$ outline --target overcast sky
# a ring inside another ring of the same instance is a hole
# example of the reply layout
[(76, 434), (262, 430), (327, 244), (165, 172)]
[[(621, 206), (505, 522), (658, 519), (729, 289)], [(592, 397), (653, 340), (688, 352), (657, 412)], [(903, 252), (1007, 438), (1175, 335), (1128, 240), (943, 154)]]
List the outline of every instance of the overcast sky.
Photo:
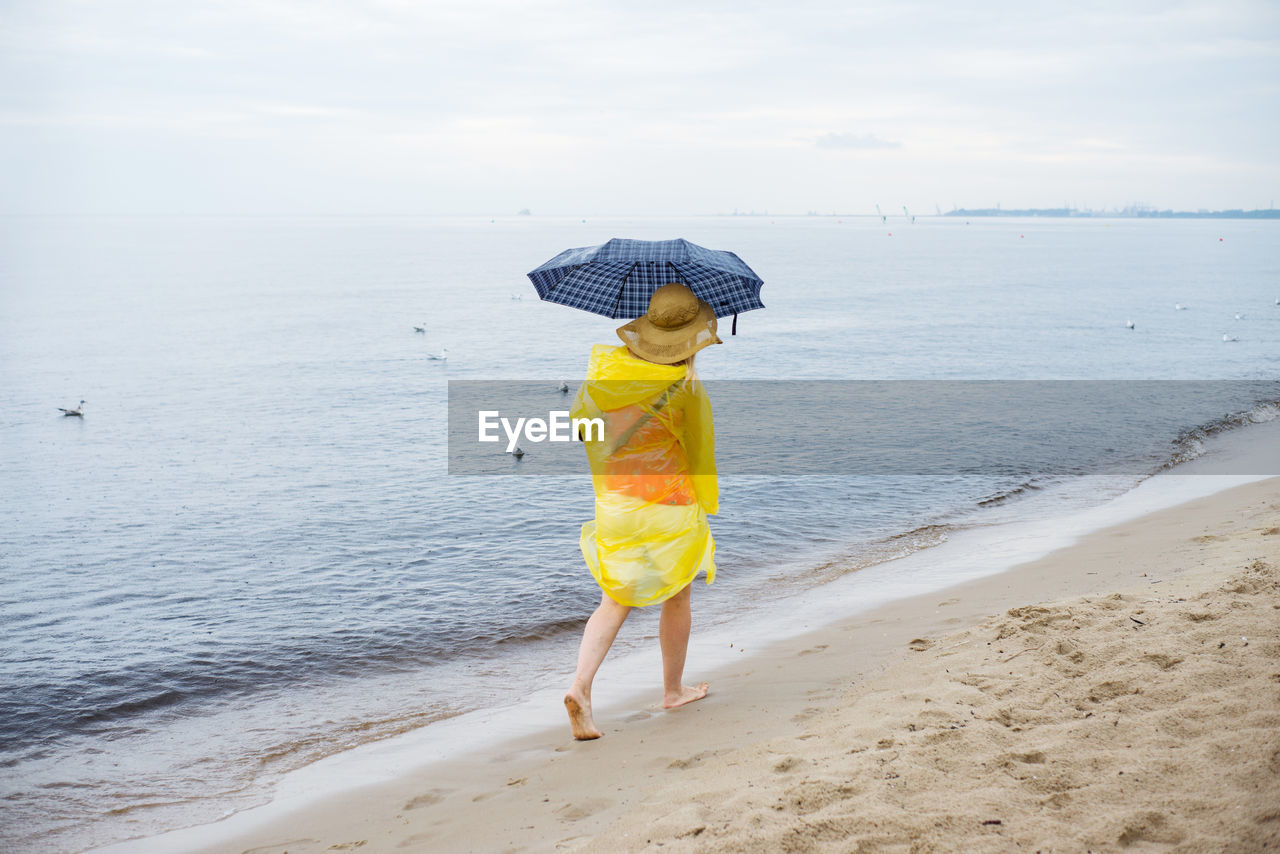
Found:
[(0, 212), (475, 214), (693, 214), (751, 210), (789, 213), (949, 208), (1149, 205), (1174, 209), (1264, 207), (1280, 194), (1280, 2), (1180, 2), (805, 2), (593, 2), (346, 0), (155, 0), (0, 0)]

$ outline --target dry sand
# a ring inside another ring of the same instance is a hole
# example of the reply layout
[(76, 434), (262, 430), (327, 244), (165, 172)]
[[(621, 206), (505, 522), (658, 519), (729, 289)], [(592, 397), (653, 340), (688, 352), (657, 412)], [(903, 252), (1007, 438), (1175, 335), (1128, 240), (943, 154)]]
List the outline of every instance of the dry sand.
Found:
[[(426, 767), (401, 779), (321, 800), (215, 845), (182, 849), (214, 852), (593, 851), (1174, 851), (1280, 851), (1280, 477), (1238, 487), (1105, 530), (1046, 558), (929, 596), (904, 600), (748, 656), (738, 666), (710, 675), (713, 695), (674, 713), (641, 707), (599, 721), (606, 738), (575, 744), (564, 729), (497, 745), (489, 754)], [(607, 661), (596, 690), (607, 684)]]

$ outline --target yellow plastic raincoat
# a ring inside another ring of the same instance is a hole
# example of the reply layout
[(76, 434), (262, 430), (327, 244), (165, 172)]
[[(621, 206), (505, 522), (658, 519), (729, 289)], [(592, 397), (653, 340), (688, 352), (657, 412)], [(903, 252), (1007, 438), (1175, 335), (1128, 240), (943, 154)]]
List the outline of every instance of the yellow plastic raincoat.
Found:
[(596, 497), (594, 521), (583, 524), (580, 543), (586, 563), (603, 591), (621, 605), (642, 606), (660, 603), (680, 591), (703, 571), (708, 585), (715, 579), (714, 542), (705, 515), (718, 512), (718, 487), (714, 456), (714, 439), (710, 401), (695, 373), (683, 365), (659, 365), (633, 356), (626, 346), (594, 345), (586, 378), (572, 406), (571, 418), (601, 418), (605, 426), (603, 439), (587, 430), (586, 448)]

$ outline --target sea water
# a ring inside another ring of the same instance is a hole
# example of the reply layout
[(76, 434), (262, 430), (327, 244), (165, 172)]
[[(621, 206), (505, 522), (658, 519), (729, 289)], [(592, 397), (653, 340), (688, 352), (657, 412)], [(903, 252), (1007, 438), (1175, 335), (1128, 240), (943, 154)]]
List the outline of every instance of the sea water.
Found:
[[(599, 595), (577, 550), (578, 527), (593, 513), (589, 479), (567, 477), (449, 477), (445, 464), (447, 380), (525, 379), (577, 385), (591, 344), (615, 342), (613, 321), (538, 301), (523, 274), (563, 249), (621, 237), (688, 240), (737, 253), (763, 277), (765, 310), (739, 316), (737, 335), (699, 355), (698, 372), (713, 380), (1277, 379), (1280, 362), (1280, 223), (1217, 220), (766, 218), (510, 218), (11, 218), (0, 228), (0, 846), (23, 850), (69, 851), (214, 818), (264, 801), (282, 774), (334, 753), (477, 709), (508, 704), (569, 672), (578, 633)], [(934, 545), (961, 530), (1097, 504), (1133, 487), (1142, 471), (1108, 477), (844, 476), (723, 478), (715, 586), (696, 591), (698, 626), (726, 625), (752, 607)], [(1168, 427), (1169, 441), (1196, 428), (1270, 418), (1275, 409), (1243, 398), (1212, 419), (1201, 413)], [(649, 641), (651, 614), (625, 629), (619, 653)], [(60, 415), (84, 398), (84, 418)]]

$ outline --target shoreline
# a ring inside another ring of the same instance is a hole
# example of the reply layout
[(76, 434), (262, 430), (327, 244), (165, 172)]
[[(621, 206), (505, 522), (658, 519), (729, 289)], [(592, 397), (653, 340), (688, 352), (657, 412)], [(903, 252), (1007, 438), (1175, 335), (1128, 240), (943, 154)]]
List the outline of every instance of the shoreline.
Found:
[[(329, 846), (364, 840), (371, 850), (392, 850), (391, 842), (443, 844), (451, 850), (482, 850), (508, 842), (541, 849), (599, 832), (645, 799), (644, 792), (668, 770), (692, 767), (714, 753), (787, 735), (801, 722), (825, 713), (848, 685), (862, 683), (901, 661), (911, 643), (973, 624), (1008, 607), (1142, 583), (1144, 571), (1165, 581), (1177, 576), (1158, 560), (1144, 559), (1106, 573), (1086, 567), (1121, 554), (1132, 536), (1170, 540), (1208, 511), (1221, 512), (1242, 500), (1268, 495), (1280, 501), (1280, 478), (1271, 477), (1165, 507), (1086, 534), (1082, 540), (1006, 570), (889, 602), (765, 646), (734, 654), (722, 647), (717, 666), (689, 674), (712, 681), (710, 697), (679, 711), (662, 713), (651, 699), (617, 696), (631, 669), (607, 662), (599, 680), (597, 720), (607, 734), (601, 741), (582, 745), (569, 739), (555, 688), (530, 699), (551, 712), (514, 728), (497, 709), (454, 724), (483, 732), (488, 745), (469, 753), (403, 757), (412, 744), (399, 738), (367, 746), (359, 763), (340, 755), (287, 779), (270, 805), (239, 813), (217, 823), (96, 849), (101, 852), (325, 851)], [(662, 740), (665, 762), (655, 765), (645, 740)], [(335, 789), (331, 774), (345, 764), (342, 786)], [(644, 768), (644, 777), (617, 774), (629, 766)], [(526, 823), (516, 826), (493, 819), (495, 813)], [(511, 840), (494, 836), (504, 827)], [(526, 789), (541, 780), (539, 793)]]

